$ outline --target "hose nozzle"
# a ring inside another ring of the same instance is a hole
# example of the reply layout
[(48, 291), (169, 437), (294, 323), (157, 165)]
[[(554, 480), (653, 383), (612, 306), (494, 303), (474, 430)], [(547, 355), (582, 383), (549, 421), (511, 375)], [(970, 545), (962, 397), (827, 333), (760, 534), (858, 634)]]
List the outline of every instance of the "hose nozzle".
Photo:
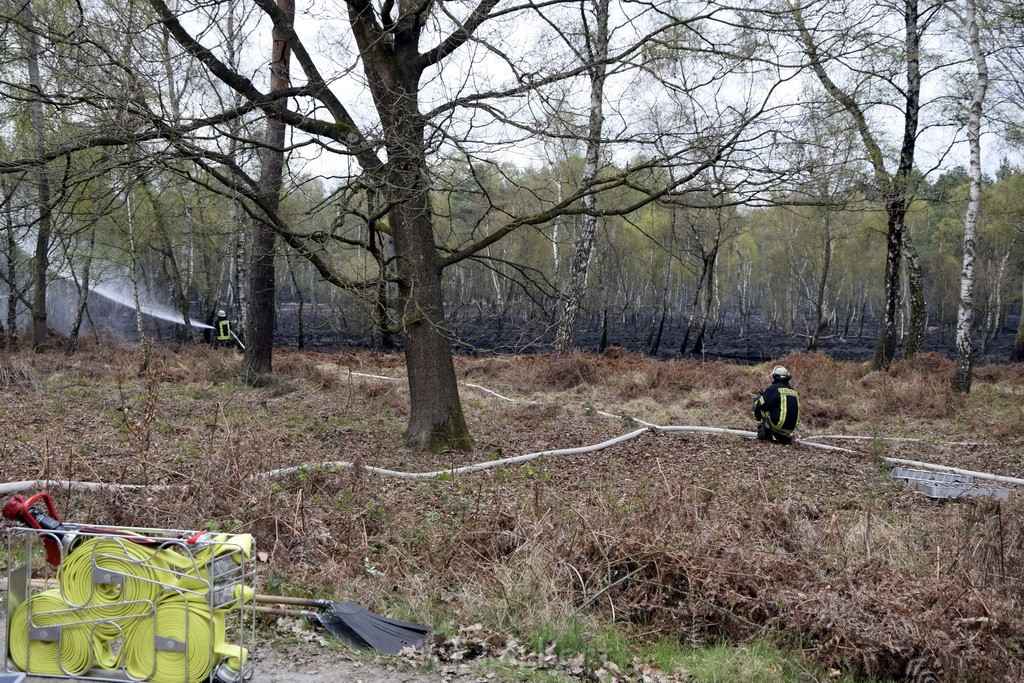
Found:
[(9, 499), (2, 508), (2, 516), (7, 519), (20, 522), (27, 526), (47, 533), (40, 534), (46, 549), (46, 559), (49, 564), (59, 567), (62, 557), (62, 546), (69, 547), (75, 535), (68, 533), (48, 493), (43, 491), (27, 499), (20, 494), (16, 494)]

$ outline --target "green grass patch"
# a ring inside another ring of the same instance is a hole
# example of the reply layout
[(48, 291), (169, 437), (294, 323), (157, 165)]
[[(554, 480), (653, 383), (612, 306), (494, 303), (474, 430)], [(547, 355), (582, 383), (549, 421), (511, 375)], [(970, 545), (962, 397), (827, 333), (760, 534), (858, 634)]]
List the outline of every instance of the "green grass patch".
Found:
[(827, 680), (851, 683), (854, 679), (831, 672), (822, 671), (818, 666), (810, 665), (793, 655), (785, 653), (766, 641), (758, 641), (740, 645), (724, 642), (698, 648), (684, 648), (670, 641), (659, 641), (649, 655), (654, 665), (666, 672), (684, 670), (695, 680), (701, 682), (722, 682), (741, 681), (753, 683), (796, 683), (808, 681)]
[(606, 662), (612, 662), (621, 668), (625, 667), (633, 654), (627, 639), (615, 629), (589, 625), (576, 619), (562, 624), (541, 626), (530, 637), (531, 648), (537, 652), (544, 652), (551, 648), (555, 654), (564, 657), (571, 657), (578, 653), (582, 653), (586, 662), (596, 669)]

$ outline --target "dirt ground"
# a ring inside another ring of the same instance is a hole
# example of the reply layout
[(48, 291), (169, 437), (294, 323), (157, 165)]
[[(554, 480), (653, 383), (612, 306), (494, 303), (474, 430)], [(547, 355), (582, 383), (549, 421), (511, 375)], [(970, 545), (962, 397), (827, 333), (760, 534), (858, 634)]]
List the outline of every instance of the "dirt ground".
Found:
[[(542, 628), (556, 608), (583, 621), (592, 632), (609, 623), (639, 641), (666, 636), (683, 645), (767, 638), (822, 667), (867, 677), (907, 680), (1019, 680), (1024, 671), (1021, 647), (1024, 544), (1024, 508), (1015, 492), (1009, 499), (931, 500), (889, 477), (893, 459), (928, 462), (1011, 477), (1024, 476), (1024, 370), (1017, 366), (979, 368), (971, 395), (955, 396), (948, 387), (953, 364), (932, 354), (880, 374), (817, 354), (790, 354), (763, 367), (646, 359), (617, 351), (601, 355), (458, 358), (463, 406), (476, 446), (470, 453), (425, 454), (399, 445), (409, 412), (403, 358), (396, 354), (283, 352), (275, 354), (275, 380), (259, 386), (239, 381), (237, 355), (205, 350), (157, 349), (144, 370), (138, 352), (99, 348), (68, 359), (24, 354), (0, 359), (6, 410), (0, 413), (0, 449), (6, 482), (44, 478), (151, 487), (87, 492), (52, 486), (60, 511), (72, 521), (166, 528), (213, 528), (254, 534), (259, 547), (259, 591), (353, 600), (375, 611), (455, 630), (479, 622), (494, 632), (494, 650)], [(330, 656), (274, 649), (257, 675), (373, 680), (475, 680), (464, 659), (436, 658), (432, 674), (386, 670), (336, 651)], [(760, 443), (713, 429), (751, 430), (750, 397), (767, 384), (766, 370), (777, 361), (789, 366), (803, 401), (801, 433), (808, 445), (791, 447)], [(424, 476), (460, 466), (543, 452), (533, 459), (465, 474)], [(642, 429), (640, 423), (709, 428), (706, 432), (647, 429), (605, 448), (587, 448)]]
[[(450, 666), (434, 673), (423, 673), (412, 669), (408, 663), (391, 664), (367, 661), (357, 654), (335, 648), (321, 648), (260, 644), (253, 656), (254, 665), (252, 683), (466, 683), (487, 680), (471, 673), (468, 666)], [(50, 677), (27, 676), (24, 683), (45, 683), (54, 679)], [(0, 640), (6, 643), (6, 617), (0, 613)]]

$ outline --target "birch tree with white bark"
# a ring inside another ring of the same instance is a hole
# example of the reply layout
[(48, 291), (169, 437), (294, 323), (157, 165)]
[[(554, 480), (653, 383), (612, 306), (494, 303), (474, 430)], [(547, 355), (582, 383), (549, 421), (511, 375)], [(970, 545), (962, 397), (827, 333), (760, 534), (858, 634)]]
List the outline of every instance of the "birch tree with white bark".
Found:
[[(580, 60), (589, 65), (587, 71), (590, 82), (590, 95), (584, 171), (581, 180), (581, 186), (589, 186), (596, 180), (601, 160), (604, 119), (604, 92), (608, 66), (607, 61), (609, 50), (609, 16), (610, 0), (591, 0), (592, 20), (585, 11), (583, 32), (585, 51)], [(574, 329), (580, 306), (588, 285), (590, 263), (599, 221), (596, 194), (587, 194), (582, 198), (583, 209), (582, 226), (575, 242), (569, 269), (569, 281), (560, 302), (555, 342), (555, 352), (560, 355), (567, 354), (571, 349)]]
[(965, 0), (964, 12), (960, 18), (965, 32), (975, 68), (974, 85), (968, 111), (967, 130), (970, 161), (970, 180), (969, 199), (964, 221), (963, 252), (963, 263), (956, 333), (956, 344), (957, 356), (952, 384), (954, 391), (965, 393), (970, 391), (972, 380), (973, 353), (971, 335), (974, 319), (973, 299), (975, 274), (975, 247), (982, 186), (982, 154), (981, 131), (983, 110), (989, 77), (987, 60), (981, 44), (976, 0)]

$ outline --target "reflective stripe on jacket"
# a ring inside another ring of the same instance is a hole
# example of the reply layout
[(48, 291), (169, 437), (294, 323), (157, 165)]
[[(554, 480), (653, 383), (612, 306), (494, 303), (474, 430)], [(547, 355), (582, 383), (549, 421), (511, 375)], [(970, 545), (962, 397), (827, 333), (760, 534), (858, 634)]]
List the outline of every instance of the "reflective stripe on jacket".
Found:
[(216, 339), (219, 341), (230, 341), (231, 337), (231, 325), (230, 320), (226, 319), (217, 320), (216, 327)]
[(769, 386), (754, 403), (753, 412), (755, 419), (759, 421), (766, 419), (768, 425), (773, 432), (788, 437), (797, 427), (799, 419), (799, 397), (796, 391), (783, 382), (777, 382)]

